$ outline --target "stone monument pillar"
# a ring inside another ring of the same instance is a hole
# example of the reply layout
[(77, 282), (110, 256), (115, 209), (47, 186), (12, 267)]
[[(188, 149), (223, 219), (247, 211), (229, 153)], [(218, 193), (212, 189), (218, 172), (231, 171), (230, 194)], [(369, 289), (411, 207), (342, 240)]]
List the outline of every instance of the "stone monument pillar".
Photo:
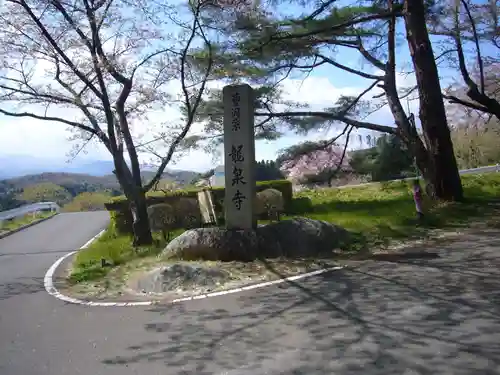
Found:
[(224, 201), (225, 211), (226, 229), (256, 229), (257, 221), (254, 212), (255, 188), (255, 149), (254, 126), (254, 96), (253, 89), (248, 85), (231, 85), (223, 87), (224, 121), (224, 133), (225, 197)]

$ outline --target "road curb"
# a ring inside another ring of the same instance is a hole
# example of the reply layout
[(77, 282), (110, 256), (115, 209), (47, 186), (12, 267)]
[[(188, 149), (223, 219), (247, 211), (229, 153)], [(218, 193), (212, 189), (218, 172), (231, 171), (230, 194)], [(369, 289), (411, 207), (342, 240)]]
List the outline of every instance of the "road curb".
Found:
[[(67, 296), (59, 292), (55, 286), (53, 280), (55, 272), (62, 262), (79, 251), (87, 247), (105, 233), (104, 229), (82, 246), (79, 250), (68, 253), (57, 260), (49, 269), (46, 273), (44, 279), (44, 285), (47, 293), (56, 298), (65, 302), (78, 305), (97, 307), (127, 307), (150, 306), (156, 304), (161, 304), (165, 302), (155, 300), (151, 301), (112, 302), (98, 302), (82, 300)], [(286, 282), (294, 281), (309, 277), (319, 275), (328, 272), (345, 268), (342, 266), (337, 266), (318, 270), (281, 279), (241, 287), (228, 290), (221, 291), (181, 298), (168, 301), (169, 304), (191, 301), (241, 292), (279, 284)]]
[(55, 213), (54, 215), (34, 221), (30, 223), (20, 227), (4, 233), (0, 234), (0, 239), (7, 237), (22, 230), (23, 230), (35, 225), (50, 219), (58, 215), (60, 213)]

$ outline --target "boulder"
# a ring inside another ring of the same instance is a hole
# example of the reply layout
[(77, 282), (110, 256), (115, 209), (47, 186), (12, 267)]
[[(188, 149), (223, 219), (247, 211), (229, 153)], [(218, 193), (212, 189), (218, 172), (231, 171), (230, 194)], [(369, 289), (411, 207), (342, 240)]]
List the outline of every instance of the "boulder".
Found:
[(227, 230), (223, 228), (212, 227), (214, 228), (200, 228), (188, 230), (171, 241), (166, 247), (163, 252), (164, 256), (188, 260), (208, 260), (231, 261), (235, 260), (242, 261), (252, 261), (258, 257), (260, 248), (263, 246), (262, 239), (259, 239), (258, 232), (253, 230), (248, 231), (242, 230)]
[(260, 227), (258, 231), (261, 237), (271, 238), (280, 245), (281, 255), (287, 257), (313, 257), (322, 254), (331, 254), (334, 249), (342, 248), (348, 243), (349, 237), (349, 232), (343, 228), (329, 222), (302, 217), (298, 217), (290, 220), (285, 220)]
[(282, 256), (291, 257), (305, 257), (316, 256), (320, 254), (331, 254), (333, 250), (340, 248), (347, 243), (349, 236), (345, 229), (325, 221), (299, 217), (294, 219), (281, 221), (259, 226), (256, 230), (228, 230), (224, 228), (200, 228), (188, 230), (170, 242), (163, 251), (163, 255), (168, 257), (189, 260), (249, 261), (259, 258), (274, 258)]

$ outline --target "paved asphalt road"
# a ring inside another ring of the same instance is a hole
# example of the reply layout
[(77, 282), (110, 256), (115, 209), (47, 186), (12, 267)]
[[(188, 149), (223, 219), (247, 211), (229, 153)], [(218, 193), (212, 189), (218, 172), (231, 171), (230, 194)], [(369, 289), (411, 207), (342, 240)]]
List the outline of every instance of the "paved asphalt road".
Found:
[(62, 253), (75, 249), (103, 227), (107, 219), (102, 213), (65, 214), (0, 241), (0, 375), (125, 375), (214, 374), (218, 375), (295, 374), (378, 374), (382, 375), (445, 374), (500, 374), (500, 259), (498, 253), (500, 237), (497, 233), (472, 233), (460, 241), (448, 241), (440, 250), (441, 259), (393, 263), (362, 262), (354, 269), (332, 272), (300, 282), (175, 305), (132, 308), (97, 308), (66, 304), (46, 294), (42, 282), (45, 271)]

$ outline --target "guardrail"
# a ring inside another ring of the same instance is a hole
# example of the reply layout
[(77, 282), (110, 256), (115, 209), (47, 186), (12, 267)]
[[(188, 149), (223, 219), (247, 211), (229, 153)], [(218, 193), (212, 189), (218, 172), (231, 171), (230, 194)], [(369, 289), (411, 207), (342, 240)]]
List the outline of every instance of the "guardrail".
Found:
[(57, 203), (53, 202), (40, 202), (36, 203), (22, 206), (18, 208), (0, 212), (0, 222), (18, 217), (23, 216), (27, 214), (43, 211), (60, 212), (60, 207)]
[(481, 173), (496, 172), (500, 172), (500, 165), (495, 165), (493, 166), (487, 166), (475, 168), (470, 169), (460, 170), (460, 174), (466, 174)]

